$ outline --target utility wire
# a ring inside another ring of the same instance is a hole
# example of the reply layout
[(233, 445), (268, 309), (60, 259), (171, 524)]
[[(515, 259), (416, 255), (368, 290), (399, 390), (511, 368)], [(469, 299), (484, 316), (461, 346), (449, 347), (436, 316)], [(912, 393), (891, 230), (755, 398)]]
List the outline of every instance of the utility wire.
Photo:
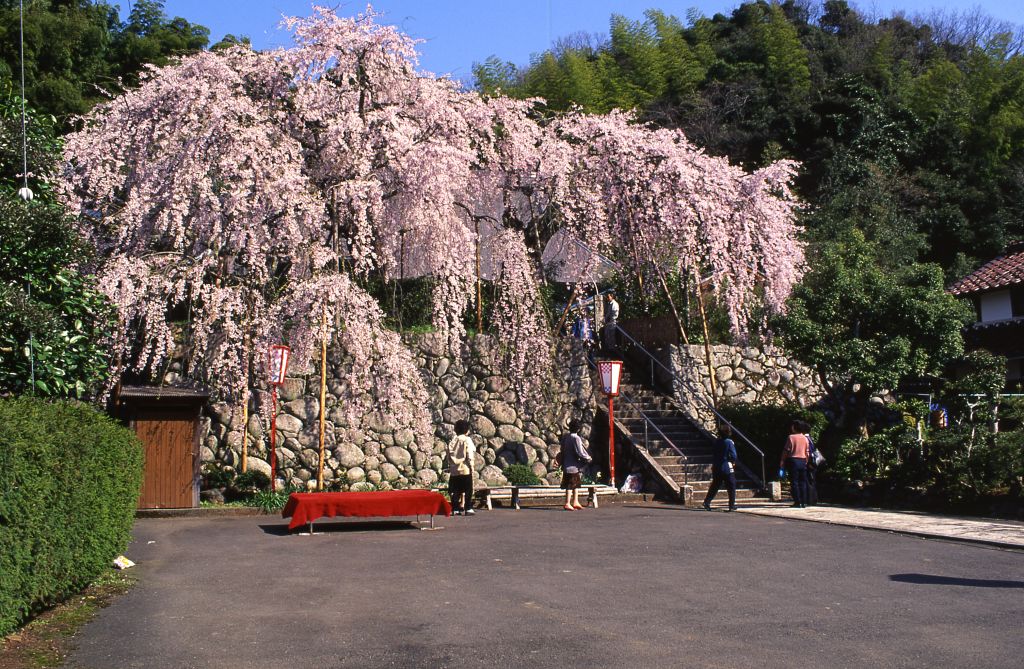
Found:
[(21, 120), (23, 140), (23, 175), (24, 187), (28, 189), (27, 150), (26, 96), (25, 77), (24, 38), (24, 19), (23, 0), (19, 0), (20, 55), (21, 99)]
[[(23, 149), (23, 177), (25, 200), (31, 199), (31, 192), (28, 185), (27, 153), (26, 91), (25, 82), (24, 35), (24, 0), (19, 0), (20, 64), (21, 90), (21, 118)], [(34, 352), (34, 334), (30, 329), (29, 336), (30, 370), (30, 394), (35, 395)], [(31, 278), (28, 284), (28, 297), (31, 302)]]

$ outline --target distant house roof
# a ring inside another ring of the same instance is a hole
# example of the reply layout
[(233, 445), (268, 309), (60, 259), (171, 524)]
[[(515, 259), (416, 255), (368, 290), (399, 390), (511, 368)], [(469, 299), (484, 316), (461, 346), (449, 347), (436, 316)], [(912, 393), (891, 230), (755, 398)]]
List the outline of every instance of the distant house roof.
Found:
[(1016, 242), (1009, 245), (1006, 252), (955, 283), (949, 288), (949, 292), (955, 295), (965, 295), (1002, 288), (1024, 283), (1024, 242)]
[(554, 233), (542, 252), (542, 261), (548, 278), (558, 283), (601, 282), (607, 280), (618, 268), (616, 263), (573, 236), (562, 228)]
[(197, 389), (169, 386), (149, 386), (123, 385), (115, 397), (117, 404), (127, 403), (151, 405), (172, 405), (176, 406), (205, 404), (210, 397), (210, 393), (203, 389)]

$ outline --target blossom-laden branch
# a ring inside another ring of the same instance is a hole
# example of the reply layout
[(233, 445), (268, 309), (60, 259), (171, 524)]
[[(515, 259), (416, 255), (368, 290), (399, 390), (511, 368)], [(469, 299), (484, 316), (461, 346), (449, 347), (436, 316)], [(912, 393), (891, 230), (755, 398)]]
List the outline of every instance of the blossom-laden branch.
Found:
[[(237, 48), (199, 54), (151, 71), (139, 88), (96, 108), (67, 142), (62, 197), (79, 214), (83, 231), (98, 250), (95, 274), (118, 310), (119, 327), (109, 341), (120, 368), (156, 371), (174, 352), (177, 333), (184, 329), (188, 375), (230, 399), (261, 379), (249, 376), (270, 343), (287, 339), (300, 362), (324, 336), (333, 338), (351, 361), (349, 398), (354, 419), (370, 402), (424, 431), (424, 395), (410, 355), (395, 335), (384, 330), (379, 308), (353, 281), (372, 273), (435, 276), (434, 322), (454, 352), (464, 339), (463, 315), (474, 297), (476, 245), (484, 243), (499, 285), (493, 325), (505, 345), (507, 370), (522, 398), (537, 397), (547, 380), (553, 348), (537, 288), (539, 247), (558, 225), (638, 272), (669, 268), (700, 275), (709, 271), (738, 334), (746, 330), (756, 292), (778, 310), (801, 270), (803, 249), (796, 240), (790, 163), (778, 163), (751, 174), (702, 152), (678, 132), (647, 128), (621, 112), (595, 117), (576, 112), (549, 122), (535, 112), (539, 101), (480, 96), (417, 70), (415, 41), (389, 26), (378, 25), (372, 10), (351, 19), (318, 7), (311, 18), (286, 20), (296, 45), (266, 53)], [(486, 240), (475, 231), (479, 221), (492, 221)]]

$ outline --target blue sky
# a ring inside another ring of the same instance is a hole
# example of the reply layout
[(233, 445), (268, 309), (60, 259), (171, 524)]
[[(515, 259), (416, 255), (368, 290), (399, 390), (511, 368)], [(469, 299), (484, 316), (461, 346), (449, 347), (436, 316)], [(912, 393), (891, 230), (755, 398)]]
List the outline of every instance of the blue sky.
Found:
[[(728, 13), (741, 3), (737, 0), (380, 0), (371, 4), (385, 15), (383, 21), (398, 26), (409, 35), (426, 40), (421, 46), (421, 68), (440, 74), (450, 74), (459, 79), (471, 76), (471, 66), (493, 54), (521, 65), (528, 62), (531, 54), (543, 52), (553, 39), (576, 32), (607, 33), (609, 16), (615, 12), (631, 18), (642, 17), (644, 10), (653, 7), (685, 19), (688, 9), (695, 8), (705, 15)], [(312, 2), (308, 0), (165, 0), (166, 13), (208, 26), (214, 41), (229, 33), (249, 36), (258, 49), (289, 45), (288, 35), (276, 28), (282, 15), (309, 15)], [(1024, 24), (1024, 0), (875, 0), (860, 3), (855, 0), (849, 3), (869, 15), (889, 15), (896, 8), (911, 16), (939, 7), (961, 10), (977, 8), (997, 19)], [(338, 4), (339, 13), (353, 15), (365, 9), (366, 3), (343, 1)], [(334, 6), (337, 0), (320, 0), (319, 4)], [(120, 0), (121, 6), (126, 13), (130, 1)]]

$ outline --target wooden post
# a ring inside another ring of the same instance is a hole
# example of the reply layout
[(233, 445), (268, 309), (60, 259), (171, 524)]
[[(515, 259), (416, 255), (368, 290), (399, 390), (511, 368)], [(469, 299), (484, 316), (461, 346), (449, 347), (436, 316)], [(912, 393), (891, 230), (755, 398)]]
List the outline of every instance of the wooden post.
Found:
[(701, 281), (696, 281), (696, 292), (702, 323), (704, 338), (704, 343), (706, 362), (708, 368), (713, 407), (717, 412), (718, 406), (718, 402), (715, 373), (710, 346), (709, 333), (706, 312), (702, 292)]
[(576, 298), (578, 289), (578, 284), (574, 284), (574, 286), (566, 306), (562, 313), (555, 331), (558, 334), (560, 334), (573, 303)]
[(242, 405), (243, 403), (243, 432), (241, 450), (241, 471), (246, 473), (247, 469), (248, 432), (248, 408), (249, 396), (248, 383), (243, 392)]
[(479, 219), (474, 218), (474, 222), (476, 235), (475, 242), (475, 261), (476, 283), (476, 300), (477, 334), (482, 334), (482, 297), (480, 261), (480, 242)]
[(324, 457), (325, 455), (325, 423), (326, 401), (326, 363), (327, 341), (327, 313), (325, 307), (323, 312), (322, 321), (324, 325), (321, 344), (320, 394), (319, 439), (319, 449), (317, 479), (317, 490), (323, 492)]

